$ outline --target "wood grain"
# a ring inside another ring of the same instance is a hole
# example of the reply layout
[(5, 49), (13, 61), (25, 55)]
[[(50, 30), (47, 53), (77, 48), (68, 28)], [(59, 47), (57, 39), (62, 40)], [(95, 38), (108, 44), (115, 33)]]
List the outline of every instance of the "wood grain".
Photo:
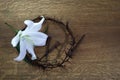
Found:
[[(4, 0), (0, 0), (0, 55), (1, 53), (0, 60), (0, 80), (119, 80), (120, 78), (120, 0), (59, 0), (61, 1), (55, 0)], [(80, 36), (86, 32), (86, 36), (83, 42), (77, 49), (73, 58), (70, 63), (66, 63), (66, 69), (56, 68), (51, 70), (45, 71), (40, 70), (33, 67), (25, 63), (24, 61), (20, 62), (16, 62), (12, 59), (17, 56), (17, 51), (11, 46), (10, 42), (14, 34), (4, 23), (7, 22), (12, 25), (16, 27), (18, 29), (22, 29), (24, 24), (23, 25), (23, 21), (26, 19), (32, 19), (38, 16), (40, 15), (44, 15), (57, 18), (60, 19), (65, 22), (69, 20), (70, 26), (70, 27), (73, 31), (75, 36)]]

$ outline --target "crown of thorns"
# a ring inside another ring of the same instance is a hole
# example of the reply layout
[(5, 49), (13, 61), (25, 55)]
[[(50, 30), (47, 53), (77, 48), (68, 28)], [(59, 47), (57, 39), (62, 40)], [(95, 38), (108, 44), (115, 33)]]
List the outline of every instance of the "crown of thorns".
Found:
[[(85, 35), (84, 33), (81, 37), (80, 36), (78, 40), (76, 40), (75, 36), (74, 36), (72, 31), (69, 27), (69, 23), (67, 22), (65, 23), (60, 20), (53, 18), (49, 17), (45, 17), (45, 21), (44, 24), (47, 24), (47, 28), (46, 26), (45, 28), (42, 32), (46, 33), (48, 36), (48, 37), (45, 48), (44, 54), (41, 56), (37, 56), (37, 59), (33, 60), (31, 60), (31, 57), (28, 53), (26, 56), (24, 60), (25, 61), (30, 64), (34, 66), (36, 66), (43, 69), (50, 68), (60, 67), (64, 67), (64, 64), (67, 62), (69, 62), (69, 59), (72, 58), (74, 50), (76, 49), (81, 42), (85, 36)], [(53, 23), (53, 24), (57, 24), (59, 26), (53, 26), (55, 27), (59, 27), (59, 29), (61, 29), (64, 33), (65, 37), (64, 35), (64, 40), (63, 42), (57, 41), (51, 46), (51, 40), (52, 40), (54, 36), (50, 36), (48, 32), (49, 28), (49, 23), (48, 23), (49, 21)], [(34, 22), (38, 22), (42, 19), (40, 16), (32, 20)], [(16, 48), (19, 53), (19, 46), (16, 47)], [(21, 30), (25, 30), (26, 28), (26, 24), (23, 29)], [(52, 56), (56, 55), (54, 56), (57, 56), (54, 58), (50, 56)], [(57, 50), (55, 53), (54, 50)], [(52, 55), (53, 53), (54, 55)]]

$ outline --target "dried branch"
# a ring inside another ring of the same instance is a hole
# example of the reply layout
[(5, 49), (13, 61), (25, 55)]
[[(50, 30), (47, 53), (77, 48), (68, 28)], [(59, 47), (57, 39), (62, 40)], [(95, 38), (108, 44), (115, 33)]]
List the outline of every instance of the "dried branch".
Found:
[[(28, 54), (25, 58), (25, 60), (29, 62), (27, 63), (29, 63), (34, 66), (36, 66), (43, 69), (49, 68), (62, 67), (63, 67), (65, 62), (68, 62), (71, 57), (73, 56), (73, 52), (78, 46), (82, 41), (85, 36), (84, 34), (81, 38), (80, 36), (80, 39), (78, 41), (74, 41), (76, 40), (71, 29), (70, 30), (68, 21), (65, 25), (64, 22), (61, 21), (54, 18), (46, 17), (45, 16), (46, 21), (52, 21), (54, 23), (58, 24), (60, 28), (64, 31), (65, 36), (65, 40), (63, 44), (61, 44), (58, 40), (50, 49), (50, 45), (51, 39), (53, 37), (49, 37), (47, 43), (46, 47), (46, 51), (44, 55), (42, 57), (38, 57), (38, 59), (36, 60), (31, 60), (30, 56)], [(58, 52), (58, 57), (61, 52), (63, 53), (61, 54), (65, 54), (65, 55), (61, 62), (60, 62), (56, 60), (56, 61), (57, 62), (53, 63), (49, 60), (47, 58), (49, 56), (50, 52), (51, 52), (57, 48), (58, 47), (60, 46), (61, 46), (61, 47)], [(41, 17), (38, 17), (32, 20), (35, 22), (37, 22), (41, 20)], [(69, 49), (67, 51), (66, 49), (66, 45), (70, 45)], [(46, 58), (46, 60), (45, 62), (43, 59)], [(27, 27), (25, 25), (25, 28), (23, 30)], [(49, 29), (48, 26), (47, 29)]]

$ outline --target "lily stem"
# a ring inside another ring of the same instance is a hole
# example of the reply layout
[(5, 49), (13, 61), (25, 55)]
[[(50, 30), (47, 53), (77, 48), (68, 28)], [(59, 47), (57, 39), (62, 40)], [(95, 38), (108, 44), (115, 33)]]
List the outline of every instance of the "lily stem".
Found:
[(14, 28), (14, 27), (9, 24), (5, 22), (5, 23), (13, 32), (17, 33), (18, 31), (18, 30)]

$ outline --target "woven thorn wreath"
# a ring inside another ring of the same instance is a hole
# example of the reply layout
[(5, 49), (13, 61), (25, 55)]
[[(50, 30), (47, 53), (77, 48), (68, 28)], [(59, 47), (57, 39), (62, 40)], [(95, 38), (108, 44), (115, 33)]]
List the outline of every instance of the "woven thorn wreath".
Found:
[[(37, 36), (37, 33), (41, 35), (40, 36), (43, 38), (37, 39), (41, 41), (34, 40), (37, 42), (34, 42), (33, 43), (36, 43), (36, 46), (39, 42), (39, 45), (43, 45), (42, 46), (35, 48), (36, 55), (32, 54), (32, 53), (24, 55), (25, 56), (24, 61), (34, 66), (40, 67), (40, 68), (44, 69), (48, 68), (63, 67), (66, 61), (67, 63), (71, 57), (72, 58), (74, 50), (75, 50), (82, 41), (86, 34), (82, 35), (77, 41), (73, 34), (72, 30), (69, 27), (69, 23), (67, 22), (65, 23), (61, 21), (54, 18), (48, 17), (40, 17), (40, 16), (32, 20), (27, 20), (23, 22), (26, 24), (28, 24), (28, 25), (24, 25), (26, 26), (21, 30), (19, 31), (15, 31), (17, 37), (18, 33), (20, 38), (22, 34), (27, 34), (34, 36), (31, 34), (30, 30), (33, 31), (38, 31), (35, 33)], [(20, 53), (20, 42), (17, 43), (19, 44), (12, 45), (14, 46), (16, 45), (16, 50), (17, 48), (18, 53)], [(33, 40), (29, 39), (29, 36), (27, 35), (28, 36), (24, 35), (26, 36), (22, 36), (22, 39), (27, 38), (27, 42), (31, 42), (32, 43), (32, 41)], [(31, 27), (32, 23), (35, 23), (35, 26), (37, 26), (30, 29), (29, 30), (29, 23)], [(6, 24), (14, 30), (12, 26), (6, 23), (4, 24)], [(39, 26), (38, 27), (37, 24), (38, 22)], [(31, 52), (29, 51), (29, 49), (27, 53)], [(28, 30), (30, 31), (27, 32), (27, 30)], [(35, 37), (31, 38), (34, 39), (34, 38)], [(34, 47), (33, 45), (32, 47)], [(26, 33), (25, 31), (26, 30)], [(25, 33), (22, 33), (23, 32)]]

